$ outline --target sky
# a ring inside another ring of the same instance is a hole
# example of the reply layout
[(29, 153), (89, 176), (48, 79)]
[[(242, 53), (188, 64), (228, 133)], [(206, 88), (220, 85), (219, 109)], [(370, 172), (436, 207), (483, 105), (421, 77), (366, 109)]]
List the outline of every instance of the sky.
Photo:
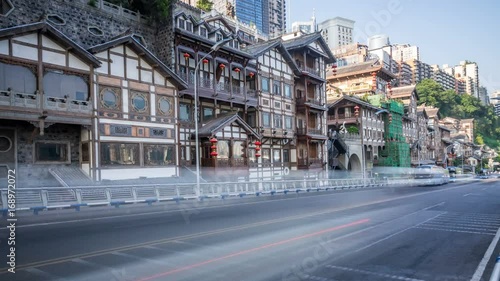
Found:
[(494, 0), (347, 0), (287, 0), (288, 10), (287, 28), (291, 28), (291, 23), (298, 21), (309, 21), (313, 14), (314, 8), (317, 23), (337, 16), (355, 20), (354, 31), (355, 42), (366, 43), (366, 38), (378, 34), (385, 34), (389, 36), (391, 44), (409, 44), (418, 46), (420, 50), (420, 58), (424, 63), (441, 65), (446, 64), (455, 65), (464, 60), (475, 61), (479, 67), (480, 85), (487, 87), (489, 93), (500, 88), (500, 1)]

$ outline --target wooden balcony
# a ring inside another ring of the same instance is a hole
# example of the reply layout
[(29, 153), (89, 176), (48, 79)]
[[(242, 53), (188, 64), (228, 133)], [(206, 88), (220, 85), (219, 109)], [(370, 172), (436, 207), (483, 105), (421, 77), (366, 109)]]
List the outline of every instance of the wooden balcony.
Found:
[(306, 127), (307, 128), (297, 128), (297, 134), (298, 136), (315, 135), (323, 135), (323, 133), (322, 129), (318, 129)]
[(45, 117), (45, 121), (50, 122), (66, 122), (78, 124), (90, 124), (90, 119), (93, 107), (91, 101), (87, 101), (75, 100), (67, 98), (53, 97), (48, 94), (42, 94), (38, 92), (34, 94), (22, 93), (10, 91), (0, 91), (0, 117), (12, 118), (24, 120), (38, 120), (42, 113)]
[(358, 122), (360, 120), (353, 115), (338, 114), (337, 116), (328, 115), (327, 120), (327, 124), (330, 125), (341, 124), (345, 122), (347, 124), (354, 124)]
[(300, 96), (296, 98), (296, 103), (298, 107), (304, 106), (308, 106), (308, 107), (320, 110), (327, 110), (325, 102), (319, 99), (309, 96)]

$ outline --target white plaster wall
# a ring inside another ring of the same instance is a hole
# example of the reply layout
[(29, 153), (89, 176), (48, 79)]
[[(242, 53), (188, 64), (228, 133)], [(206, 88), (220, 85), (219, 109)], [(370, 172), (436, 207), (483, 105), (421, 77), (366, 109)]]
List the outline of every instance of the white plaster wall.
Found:
[(38, 61), (38, 50), (35, 48), (27, 46), (17, 44), (13, 43), (13, 48), (12, 50), (13, 56), (21, 58), (26, 59), (37, 61)]
[(9, 44), (8, 40), (0, 40), (0, 54), (7, 55), (9, 55)]

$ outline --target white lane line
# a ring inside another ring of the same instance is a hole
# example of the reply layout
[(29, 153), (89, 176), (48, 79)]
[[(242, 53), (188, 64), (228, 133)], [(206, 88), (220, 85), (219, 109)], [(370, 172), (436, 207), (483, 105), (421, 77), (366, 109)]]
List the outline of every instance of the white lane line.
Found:
[(435, 228), (453, 229), (457, 229), (462, 230), (462, 229), (467, 230), (487, 231), (490, 231), (494, 233), (497, 228), (489, 229), (490, 228), (478, 227), (466, 227), (450, 225), (435, 224), (431, 222), (432, 223), (428, 223), (421, 225), (423, 226), (427, 226)]
[(44, 277), (47, 280), (62, 281), (66, 281), (67, 279), (59, 277), (41, 270), (37, 268), (31, 267), (30, 268), (22, 269), (32, 274)]
[(345, 271), (354, 272), (363, 274), (376, 276), (386, 278), (397, 280), (412, 281), (423, 281), (425, 280), (410, 278), (402, 276), (393, 275), (375, 272), (363, 270), (355, 268), (352, 268), (340, 266), (330, 265), (326, 265), (327, 268), (335, 269)]
[(479, 264), (471, 280), (472, 281), (478, 281), (482, 280), (482, 277), (484, 273), (484, 271), (487, 265), (500, 238), (500, 228), (498, 228), (498, 229), (495, 236), (492, 240), (480, 263)]
[(444, 220), (440, 218), (434, 220), (433, 223), (438, 223), (444, 225), (451, 225), (449, 224), (458, 225), (465, 225), (465, 226), (469, 225), (473, 226), (477, 226), (494, 227), (495, 229), (496, 230), (499, 226), (500, 228), (500, 224), (496, 223), (479, 222), (470, 220), (456, 220), (452, 221), (448, 220)]
[(396, 220), (404, 218), (415, 214), (444, 204), (446, 202), (443, 202), (430, 206), (424, 208), (405, 215), (385, 222), (368, 227), (347, 234), (330, 240), (327, 240), (326, 243), (334, 242), (338, 240), (350, 237), (358, 234), (372, 229), (378, 227), (382, 226), (386, 224), (392, 223)]
[(117, 251), (110, 253), (113, 255), (120, 256), (128, 258), (133, 259), (144, 261), (148, 263), (153, 263), (163, 265), (163, 266), (168, 265), (174, 265), (172, 264), (167, 262), (163, 262), (159, 260), (156, 259), (146, 258), (134, 255), (128, 254), (121, 252)]
[(442, 231), (453, 232), (462, 233), (477, 234), (494, 236), (496, 234), (493, 232), (487, 233), (483, 232), (467, 231), (460, 230), (456, 230), (440, 228), (434, 228), (422, 226), (417, 226), (419, 227), (413, 227), (416, 229), (422, 229), (429, 230)]
[[(331, 194), (326, 194), (303, 197), (287, 198), (280, 199), (251, 202), (237, 203), (233, 204), (212, 206), (193, 208), (186, 208), (174, 210), (167, 210), (135, 214), (118, 215), (114, 216), (98, 217), (82, 219), (52, 222), (23, 225), (16, 226), (16, 228), (27, 228), (41, 226), (45, 226), (72, 223), (78, 223), (90, 221), (94, 221), (110, 219), (121, 218), (145, 216), (156, 214), (175, 213), (183, 213), (191, 211), (198, 211), (217, 208), (223, 208), (233, 206), (250, 205), (272, 203), (272, 202), (288, 200), (299, 200), (301, 199), (328, 196), (336, 196), (340, 193), (333, 193)], [(397, 200), (422, 196), (434, 193), (448, 191), (466, 187), (465, 185), (461, 185), (448, 188), (413, 194), (407, 195), (386, 199), (376, 201), (365, 204), (361, 204), (354, 207), (347, 207), (338, 210), (341, 211), (352, 209), (358, 207), (364, 207), (376, 204), (389, 202)], [(7, 229), (6, 227), (0, 229)]]
[(468, 194), (464, 194), (463, 197), (465, 197), (471, 195), (473, 193), (466, 193)]
[(386, 237), (372, 243), (368, 245), (358, 249), (352, 252), (358, 252), (366, 249), (380, 243), (389, 239), (393, 237), (409, 230), (417, 226), (419, 226), (429, 221), (442, 215), (446, 213), (447, 212), (443, 212), (422, 222), (410, 227), (404, 229), (394, 233)]

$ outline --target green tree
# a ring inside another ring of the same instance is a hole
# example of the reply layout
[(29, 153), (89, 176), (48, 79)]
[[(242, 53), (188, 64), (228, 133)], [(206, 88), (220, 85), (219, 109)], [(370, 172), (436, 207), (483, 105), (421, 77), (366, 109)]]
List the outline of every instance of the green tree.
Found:
[(208, 0), (199, 0), (197, 3), (196, 7), (204, 11), (208, 12), (212, 10), (213, 2), (212, 2)]
[(116, 5), (120, 5), (124, 8), (131, 10), (140, 12), (140, 13), (153, 18), (154, 19), (159, 20), (167, 18), (169, 15), (169, 11), (172, 0), (106, 0)]
[(481, 145), (485, 144), (484, 143), (483, 137), (481, 135), (477, 135), (475, 139), (476, 144)]
[(489, 146), (495, 148), (500, 148), (500, 121), (499, 117), (495, 115), (493, 106), (489, 105), (483, 105), (480, 100), (470, 95), (464, 94), (458, 94), (452, 90), (444, 90), (440, 84), (433, 80), (429, 79), (424, 79), (416, 87), (420, 99), (419, 104), (425, 104), (429, 106), (434, 106), (440, 108), (440, 114), (444, 117), (450, 117), (462, 119), (474, 118), (475, 122), (474, 131), (474, 135), (480, 135), (483, 142)]

